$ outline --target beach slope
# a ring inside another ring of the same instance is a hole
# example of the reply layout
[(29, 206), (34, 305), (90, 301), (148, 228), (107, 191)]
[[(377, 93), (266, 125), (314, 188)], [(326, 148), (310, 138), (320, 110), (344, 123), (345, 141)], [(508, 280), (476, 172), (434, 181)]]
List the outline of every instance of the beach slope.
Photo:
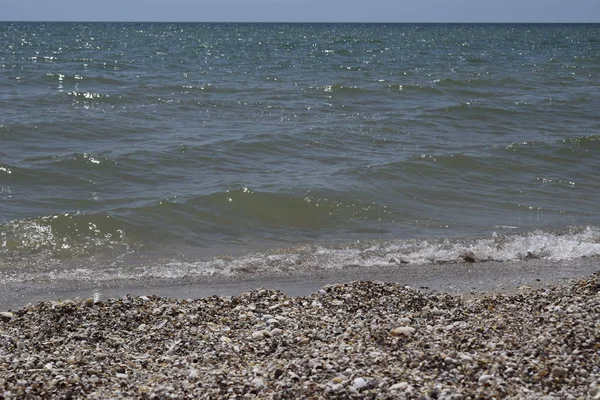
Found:
[(521, 288), (520, 293), (465, 296), (416, 290), (392, 283), (361, 281), (326, 286), (310, 296), (288, 297), (280, 291), (261, 289), (230, 297), (218, 296), (195, 300), (129, 296), (98, 302), (89, 300), (44, 302), (0, 315), (0, 397), (7, 398), (248, 398), (432, 398), (443, 399), (480, 398), (600, 398), (600, 274), (569, 284), (537, 289)]

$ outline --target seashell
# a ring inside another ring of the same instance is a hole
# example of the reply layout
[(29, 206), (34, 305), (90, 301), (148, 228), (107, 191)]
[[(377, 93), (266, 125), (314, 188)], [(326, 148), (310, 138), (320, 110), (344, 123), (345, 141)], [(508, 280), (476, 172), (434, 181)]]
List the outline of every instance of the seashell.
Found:
[(228, 337), (226, 336), (222, 336), (221, 335), (220, 340), (223, 342), (228, 344), (231, 343), (232, 340)]
[(5, 320), (9, 320), (13, 318), (14, 316), (15, 315), (11, 312), (0, 312), (0, 319)]
[(401, 326), (403, 327), (398, 327), (391, 330), (390, 335), (393, 336), (400, 336), (402, 335), (409, 336), (413, 335), (416, 330), (412, 327), (406, 326)]
[(397, 383), (389, 387), (389, 390), (405, 390), (408, 388), (409, 384), (406, 382), (399, 382), (401, 383)]
[(155, 326), (151, 329), (157, 330), (161, 329), (168, 321), (169, 320), (165, 319), (154, 325)]

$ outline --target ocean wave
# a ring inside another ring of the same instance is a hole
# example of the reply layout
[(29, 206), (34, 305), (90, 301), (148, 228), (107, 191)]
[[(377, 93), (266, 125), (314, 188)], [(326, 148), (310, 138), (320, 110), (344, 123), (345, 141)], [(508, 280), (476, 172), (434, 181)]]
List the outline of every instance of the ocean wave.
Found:
[(330, 229), (340, 224), (350, 224), (354, 221), (383, 219), (389, 216), (387, 207), (371, 202), (344, 198), (340, 196), (331, 196), (321, 195), (317, 192), (309, 192), (302, 194), (289, 194), (254, 191), (248, 188), (222, 191), (204, 195), (161, 201), (156, 204), (135, 209), (135, 214), (146, 215), (146, 219), (155, 218), (158, 222), (164, 217), (172, 218), (176, 213), (184, 217), (175, 219), (179, 227), (188, 227), (191, 231), (202, 232), (210, 231), (212, 224), (217, 224), (244, 227), (254, 227), (258, 230), (265, 227), (289, 229)]
[(217, 257), (193, 261), (179, 260), (165, 260), (134, 265), (105, 266), (95, 265), (92, 269), (81, 265), (74, 268), (57, 268), (50, 270), (0, 270), (0, 274), (5, 282), (22, 282), (33, 281), (54, 282), (63, 280), (74, 281), (92, 281), (96, 282), (122, 280), (133, 282), (151, 279), (167, 280), (209, 278), (247, 279), (263, 275), (318, 274), (322, 271), (383, 267), (401, 272), (404, 265), (417, 265), (425, 268), (429, 265), (473, 264), (485, 269), (485, 262), (526, 262), (536, 260), (555, 262), (567, 261), (600, 256), (600, 228), (588, 226), (573, 228), (557, 232), (536, 231), (522, 234), (502, 235), (494, 233), (490, 237), (462, 239), (399, 240), (387, 242), (371, 242), (334, 246), (312, 245), (254, 253), (233, 257)]
[(59, 184), (64, 188), (68, 188), (89, 183), (95, 183), (90, 178), (103, 176), (107, 177), (123, 173), (119, 169), (118, 162), (105, 155), (89, 153), (51, 154), (49, 155), (28, 157), (17, 164), (9, 167), (12, 172), (11, 178), (14, 183), (18, 183), (22, 185), (38, 185), (53, 182), (58, 185)]
[(531, 152), (535, 150), (541, 153), (549, 155), (568, 155), (574, 152), (582, 155), (588, 153), (593, 156), (596, 152), (600, 150), (600, 135), (588, 135), (584, 136), (573, 136), (561, 139), (555, 139), (551, 138), (544, 140), (528, 140), (520, 142), (514, 142), (504, 146), (493, 146), (516, 152)]
[(30, 218), (12, 221), (0, 224), (0, 255), (8, 259), (19, 260), (31, 256), (39, 254), (48, 256), (52, 258), (67, 258), (96, 255), (100, 253), (113, 253), (127, 250), (128, 246), (125, 236), (127, 225), (107, 215), (96, 214), (64, 213), (35, 218)]
[(84, 92), (70, 91), (66, 93), (75, 99), (79, 102), (104, 102), (102, 101), (110, 102), (110, 94), (104, 94), (92, 92)]
[(595, 135), (589, 135), (581, 137), (573, 137), (561, 140), (571, 148), (575, 147), (581, 150), (587, 151), (589, 150), (596, 151), (600, 151), (600, 133)]
[(395, 90), (400, 91), (407, 94), (415, 93), (420, 94), (435, 95), (439, 95), (444, 93), (444, 91), (434, 86), (429, 85), (415, 84), (414, 83), (408, 84), (401, 84), (395, 83), (397, 84), (390, 84), (386, 87), (390, 90)]
[[(223, 243), (241, 240), (249, 232), (259, 236), (262, 232), (275, 240), (278, 234), (301, 235), (308, 232), (322, 232), (341, 227), (347, 229), (364, 221), (378, 221), (390, 219), (390, 212), (386, 206), (372, 202), (308, 192), (295, 195), (253, 191), (246, 188), (185, 197), (176, 197), (159, 201), (121, 198), (116, 204), (124, 202), (125, 206), (114, 206), (106, 211), (77, 211), (5, 222), (0, 224), (0, 254), (13, 258), (21, 258), (39, 254), (58, 258), (111, 254), (144, 248), (149, 251), (161, 249), (168, 245), (175, 248), (180, 244), (199, 246), (197, 250), (203, 249), (203, 243), (219, 244), (221, 234)], [(99, 206), (93, 198), (64, 200), (64, 206), (84, 210)]]

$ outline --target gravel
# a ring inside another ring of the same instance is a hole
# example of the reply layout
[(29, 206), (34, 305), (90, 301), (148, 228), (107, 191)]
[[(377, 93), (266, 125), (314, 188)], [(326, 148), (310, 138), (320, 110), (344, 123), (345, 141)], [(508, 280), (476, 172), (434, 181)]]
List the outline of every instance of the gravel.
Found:
[(510, 398), (519, 399), (600, 399), (600, 273), (572, 284), (539, 289), (524, 288), (518, 293), (462, 297), (450, 294), (416, 290), (390, 283), (360, 281), (326, 286), (307, 297), (288, 297), (279, 291), (260, 289), (235, 296), (185, 300), (145, 296), (96, 301), (91, 299), (46, 302), (0, 313), (0, 398), (253, 398), (282, 399), (293, 398), (464, 399)]

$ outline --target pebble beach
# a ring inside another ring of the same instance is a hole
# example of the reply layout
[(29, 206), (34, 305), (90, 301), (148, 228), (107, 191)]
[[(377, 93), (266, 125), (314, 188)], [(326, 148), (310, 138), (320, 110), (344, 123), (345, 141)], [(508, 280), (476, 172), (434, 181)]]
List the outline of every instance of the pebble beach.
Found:
[(516, 399), (600, 399), (600, 272), (585, 279), (544, 288), (522, 287), (513, 293), (468, 296), (418, 290), (393, 283), (361, 281), (326, 286), (310, 296), (289, 297), (277, 290), (260, 289), (234, 296), (186, 300), (152, 296), (124, 297), (106, 300), (82, 299), (44, 302), (0, 313), (0, 398), (87, 398), (91, 399), (124, 398), (247, 398), (284, 399), (288, 398), (467, 399), (509, 398)]

